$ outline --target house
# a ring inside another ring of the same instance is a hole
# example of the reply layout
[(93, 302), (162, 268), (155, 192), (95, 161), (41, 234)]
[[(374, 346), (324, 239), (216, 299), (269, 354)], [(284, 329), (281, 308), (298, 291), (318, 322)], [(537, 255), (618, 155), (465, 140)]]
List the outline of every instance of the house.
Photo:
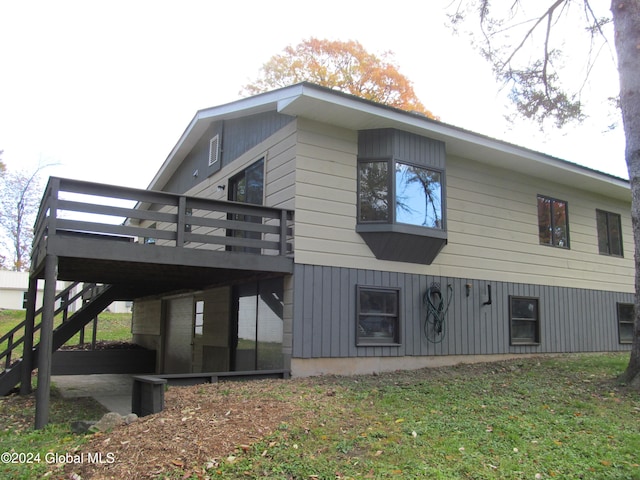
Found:
[[(20, 310), (25, 308), (24, 306), (25, 296), (28, 290), (29, 278), (29, 273), (5, 270), (0, 270), (0, 309)], [(131, 307), (123, 302), (115, 302), (107, 308), (111, 313), (129, 313)], [(39, 302), (37, 306), (39, 309), (42, 305), (43, 285), (39, 285), (38, 290), (38, 296)], [(59, 293), (65, 289), (66, 285), (62, 282), (58, 282), (56, 286), (56, 292)]]
[[(32, 278), (101, 282), (111, 286), (104, 300), (134, 300), (132, 327), (134, 342), (156, 351), (156, 373), (171, 373), (287, 369), (294, 375), (372, 372), (527, 354), (630, 350), (634, 271), (629, 181), (469, 131), (307, 83), (303, 83), (197, 112), (145, 191), (52, 178), (35, 232)], [(123, 217), (122, 226), (75, 220), (55, 213), (62, 210)], [(98, 203), (105, 196), (135, 201), (131, 209)], [(96, 202), (71, 200), (60, 193), (96, 195)]]
[[(153, 180), (148, 189), (294, 210), (294, 269), (290, 275), (236, 285), (227, 285), (173, 297), (137, 299), (133, 327), (135, 341), (162, 351), (164, 371), (256, 369), (286, 366), (295, 375), (366, 372), (428, 366), (444, 355), (453, 360), (512, 354), (627, 350), (631, 335), (634, 270), (628, 181), (451, 126), (309, 84), (302, 84), (198, 112)], [(441, 334), (429, 338), (427, 289), (440, 286), (434, 297), (449, 302)], [(160, 336), (163, 309), (170, 325), (169, 338)]]
[[(11, 310), (23, 309), (24, 296), (27, 292), (29, 276), (29, 272), (21, 272), (5, 270), (0, 270), (0, 309), (13, 309)], [(60, 282), (55, 289), (58, 291), (65, 287)], [(40, 291), (42, 294), (42, 287)]]

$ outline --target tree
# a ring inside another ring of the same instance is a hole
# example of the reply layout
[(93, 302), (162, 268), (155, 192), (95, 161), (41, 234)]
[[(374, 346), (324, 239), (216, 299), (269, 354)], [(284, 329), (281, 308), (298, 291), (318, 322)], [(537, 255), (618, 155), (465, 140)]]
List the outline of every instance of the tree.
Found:
[[(613, 0), (608, 14), (595, 14), (594, 5), (588, 0), (516, 0), (500, 3), (495, 14), (492, 0), (461, 0), (451, 18), (453, 26), (457, 29), (471, 13), (471, 17), (479, 19), (480, 36), (475, 35), (481, 54), (491, 63), (495, 77), (509, 87), (509, 96), (521, 116), (537, 121), (542, 126), (552, 119), (558, 128), (573, 120), (582, 120), (585, 115), (580, 97), (581, 87), (591, 73), (596, 60), (610, 48), (605, 29), (613, 25), (619, 82), (619, 100), (626, 141), (625, 158), (629, 174), (632, 200), (631, 212), (635, 246), (635, 321), (633, 341), (629, 364), (620, 380), (640, 388), (640, 54), (640, 0)], [(581, 42), (584, 49), (584, 71), (577, 88), (571, 88), (569, 81), (573, 75), (562, 69), (563, 64), (575, 59), (575, 53), (568, 57), (562, 49), (563, 42), (571, 42), (573, 33), (580, 33), (575, 24), (580, 24), (587, 37)], [(560, 34), (572, 31), (570, 36)]]
[(430, 118), (436, 118), (419, 100), (414, 92), (412, 82), (399, 72), (398, 67), (393, 61), (391, 52), (386, 52), (380, 57), (367, 52), (359, 42), (351, 40), (346, 42), (325, 40), (310, 38), (293, 47), (288, 45), (281, 54), (275, 55), (261, 67), (261, 75), (257, 80), (243, 87), (241, 94), (251, 95), (305, 81), (331, 88), (366, 99), (401, 109), (421, 113)]
[(39, 178), (40, 171), (51, 165), (41, 165), (33, 172), (29, 173), (22, 171), (6, 171), (0, 178), (1, 193), (0, 198), (3, 213), (0, 217), (0, 229), (3, 234), (2, 242), (6, 250), (12, 254), (13, 258), (11, 262), (10, 269), (17, 271), (24, 271), (29, 269), (29, 258), (33, 237), (33, 231), (32, 226), (38, 211), (42, 190)]

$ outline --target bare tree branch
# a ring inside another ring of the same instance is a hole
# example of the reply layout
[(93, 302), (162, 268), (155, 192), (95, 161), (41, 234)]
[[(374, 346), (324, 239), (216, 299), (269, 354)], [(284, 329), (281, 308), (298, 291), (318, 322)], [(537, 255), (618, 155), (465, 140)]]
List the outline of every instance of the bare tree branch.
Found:
[[(551, 5), (547, 11), (535, 21), (534, 25), (526, 32), (519, 45), (514, 48), (510, 56), (504, 61), (504, 65), (510, 64), (513, 59), (518, 52), (522, 49), (527, 40), (531, 37), (538, 26), (548, 17), (548, 25), (550, 25), (551, 18), (556, 8), (569, 0), (556, 0), (553, 5)], [(549, 56), (548, 55), (547, 45), (545, 43), (545, 57)]]
[(42, 170), (57, 164), (53, 163), (41, 164), (33, 172), (29, 173), (8, 171), (1, 178), (2, 186), (0, 197), (0, 202), (4, 213), (0, 217), (0, 226), (7, 249), (11, 251), (13, 258), (11, 269), (18, 271), (29, 269), (29, 252), (33, 237), (32, 224), (39, 205), (41, 194), (39, 182), (39, 176)]

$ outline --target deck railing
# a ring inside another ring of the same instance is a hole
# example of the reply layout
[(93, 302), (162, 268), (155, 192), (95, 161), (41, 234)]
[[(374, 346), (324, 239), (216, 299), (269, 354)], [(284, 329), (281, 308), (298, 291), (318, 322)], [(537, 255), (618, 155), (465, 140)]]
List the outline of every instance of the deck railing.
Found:
[(32, 254), (32, 265), (42, 259), (46, 247), (45, 238), (58, 234), (71, 234), (145, 244), (151, 248), (155, 245), (169, 246), (177, 248), (195, 248), (281, 256), (291, 255), (293, 248), (293, 211), (284, 209), (202, 198), (184, 195), (51, 177), (41, 202), (39, 213), (34, 226), (34, 238)]

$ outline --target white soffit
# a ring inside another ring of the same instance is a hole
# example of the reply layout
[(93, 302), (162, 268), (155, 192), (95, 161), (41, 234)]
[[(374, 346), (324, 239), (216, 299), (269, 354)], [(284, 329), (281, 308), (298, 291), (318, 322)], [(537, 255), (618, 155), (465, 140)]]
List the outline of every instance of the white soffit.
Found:
[(315, 85), (303, 83), (198, 111), (153, 179), (149, 188), (161, 188), (213, 121), (231, 119), (275, 110), (283, 114), (304, 118), (356, 131), (380, 128), (396, 128), (445, 142), (447, 154), (466, 158), (493, 166), (515, 171), (553, 182), (570, 185), (574, 187), (629, 202), (631, 197), (628, 181), (540, 153), (427, 118), (419, 114), (408, 113)]
[(325, 90), (306, 86), (302, 95), (288, 98), (284, 101), (278, 102), (278, 112), (285, 114), (295, 116), (354, 130), (360, 130), (380, 128), (396, 128), (445, 142), (447, 154), (466, 158), (493, 166), (516, 171), (556, 183), (565, 184), (584, 190), (595, 192), (624, 201), (631, 201), (629, 183), (625, 180), (537, 152), (436, 121), (428, 119), (418, 114), (407, 113)]

